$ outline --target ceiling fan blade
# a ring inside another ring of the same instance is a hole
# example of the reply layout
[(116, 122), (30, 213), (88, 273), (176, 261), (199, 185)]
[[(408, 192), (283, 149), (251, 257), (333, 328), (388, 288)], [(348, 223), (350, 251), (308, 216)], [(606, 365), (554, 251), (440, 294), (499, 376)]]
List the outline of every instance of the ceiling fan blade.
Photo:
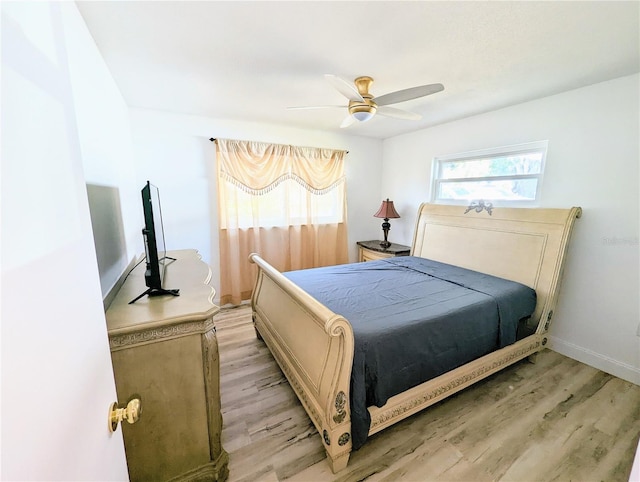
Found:
[(339, 91), (345, 97), (350, 100), (359, 101), (363, 102), (365, 100), (363, 98), (353, 84), (350, 83), (335, 75), (329, 74), (325, 74), (325, 79), (331, 83), (335, 89)]
[(376, 113), (385, 116), (399, 119), (410, 120), (419, 120), (423, 117), (419, 114), (392, 107), (386, 106), (379, 106)]
[(435, 84), (430, 84), (406, 89), (386, 94), (373, 99), (378, 106), (383, 106), (406, 101), (425, 96), (439, 92), (445, 89), (442, 84), (437, 83)]
[(352, 115), (348, 115), (342, 122), (340, 125), (340, 128), (344, 128), (348, 127), (354, 123), (355, 121), (354, 117)]
[(344, 109), (347, 108), (343, 105), (322, 105), (320, 106), (298, 106), (288, 107), (285, 109), (290, 110), (300, 110), (315, 109), (336, 108)]

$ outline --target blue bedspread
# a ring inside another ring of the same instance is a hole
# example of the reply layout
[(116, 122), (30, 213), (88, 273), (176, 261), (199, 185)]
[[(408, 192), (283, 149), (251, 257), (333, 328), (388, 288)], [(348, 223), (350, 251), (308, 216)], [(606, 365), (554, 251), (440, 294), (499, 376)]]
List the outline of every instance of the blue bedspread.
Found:
[(370, 424), (368, 406), (384, 406), (388, 398), (515, 341), (518, 321), (531, 315), (536, 305), (535, 291), (521, 284), (484, 274), (422, 258), (407, 256), (357, 263), (287, 272), (283, 274), (334, 312), (346, 318), (354, 329), (355, 349), (351, 380), (352, 448), (358, 449), (366, 440)]

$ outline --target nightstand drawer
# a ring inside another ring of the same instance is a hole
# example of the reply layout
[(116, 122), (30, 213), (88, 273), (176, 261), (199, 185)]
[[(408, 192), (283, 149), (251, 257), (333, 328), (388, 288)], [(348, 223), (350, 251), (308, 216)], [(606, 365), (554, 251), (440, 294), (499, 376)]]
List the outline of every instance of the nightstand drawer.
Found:
[(365, 248), (359, 247), (359, 262), (363, 262), (392, 257), (396, 255), (388, 253), (384, 253), (373, 251)]

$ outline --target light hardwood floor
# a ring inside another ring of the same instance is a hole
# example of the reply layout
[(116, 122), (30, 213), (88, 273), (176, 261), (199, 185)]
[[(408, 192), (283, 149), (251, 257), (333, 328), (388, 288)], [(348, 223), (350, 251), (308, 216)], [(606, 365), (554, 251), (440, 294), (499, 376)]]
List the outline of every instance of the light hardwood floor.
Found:
[(222, 443), (229, 456), (230, 481), (393, 481), (628, 481), (640, 431), (640, 387), (548, 350), (540, 353), (535, 364), (523, 361), (371, 437), (363, 447), (352, 453), (347, 469), (334, 476), (329, 469), (319, 435), (263, 342), (257, 340), (251, 321), (251, 307), (244, 305), (238, 308), (224, 309), (215, 317), (220, 355), (221, 397), (223, 421)]

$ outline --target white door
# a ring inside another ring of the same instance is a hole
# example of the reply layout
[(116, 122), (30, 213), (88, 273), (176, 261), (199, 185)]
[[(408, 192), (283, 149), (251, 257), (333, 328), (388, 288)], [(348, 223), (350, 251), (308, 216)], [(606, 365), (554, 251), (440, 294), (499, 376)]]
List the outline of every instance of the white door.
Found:
[(111, 435), (107, 427), (108, 407), (116, 396), (80, 154), (73, 99), (66, 56), (61, 4), (54, 2), (2, 2), (1, 155), (1, 409), (2, 425), (0, 479), (5, 480), (124, 480), (128, 478), (121, 428)]

